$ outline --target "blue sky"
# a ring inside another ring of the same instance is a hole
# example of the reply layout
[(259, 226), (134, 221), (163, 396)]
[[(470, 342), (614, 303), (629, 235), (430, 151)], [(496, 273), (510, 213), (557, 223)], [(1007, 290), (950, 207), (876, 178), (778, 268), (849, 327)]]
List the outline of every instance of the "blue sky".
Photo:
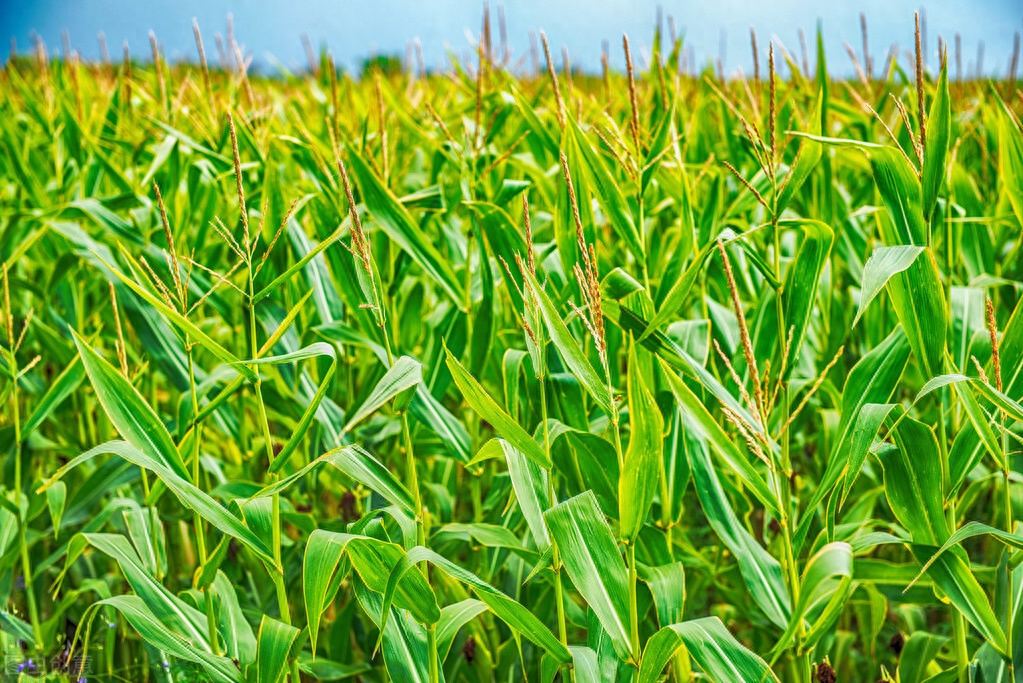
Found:
[[(780, 40), (797, 59), (800, 52), (797, 30), (802, 27), (811, 43), (817, 18), (822, 21), (832, 73), (848, 75), (853, 69), (842, 43), (847, 42), (861, 53), (859, 12), (866, 12), (871, 51), (879, 68), (893, 42), (898, 44), (903, 55), (913, 44), (913, 10), (925, 8), (929, 62), (935, 64), (939, 34), (951, 41), (956, 32), (961, 33), (963, 70), (973, 69), (979, 40), (985, 43), (983, 63), (986, 73), (1006, 73), (1014, 35), (1023, 28), (1023, 4), (1016, 0), (932, 0), (921, 5), (919, 0), (859, 0), (855, 3), (802, 0), (631, 0), (504, 0), (508, 34), (514, 57), (529, 63), (529, 31), (543, 28), (557, 53), (565, 45), (575, 66), (599, 70), (602, 39), (611, 42), (612, 63), (622, 66), (621, 35), (626, 32), (638, 52), (649, 48), (658, 4), (675, 20), (700, 64), (718, 57), (725, 32), (725, 70), (752, 72), (749, 27), (755, 27), (763, 55), (769, 38)], [(210, 58), (215, 61), (214, 33), (225, 33), (227, 13), (233, 13), (236, 40), (263, 67), (271, 54), (291, 69), (306, 64), (300, 36), (306, 32), (315, 46), (327, 44), (340, 64), (351, 67), (371, 53), (404, 53), (408, 40), (420, 38), (428, 67), (441, 65), (449, 49), (468, 54), (471, 36), (480, 32), (482, 0), (374, 0), (365, 3), (348, 0), (293, 0), (287, 3), (259, 0), (0, 0), (0, 38), (16, 37), (20, 51), (27, 51), (33, 31), (41, 36), (52, 53), (60, 50), (62, 29), (68, 30), (72, 47), (86, 58), (98, 58), (97, 33), (102, 30), (115, 59), (120, 55), (122, 42), (128, 41), (134, 55), (149, 55), (148, 31), (153, 29), (171, 61), (197, 58), (191, 28), (191, 17), (198, 17)], [(495, 42), (497, 38), (497, 0), (491, 0)], [(761, 68), (766, 70), (766, 57), (761, 58)]]

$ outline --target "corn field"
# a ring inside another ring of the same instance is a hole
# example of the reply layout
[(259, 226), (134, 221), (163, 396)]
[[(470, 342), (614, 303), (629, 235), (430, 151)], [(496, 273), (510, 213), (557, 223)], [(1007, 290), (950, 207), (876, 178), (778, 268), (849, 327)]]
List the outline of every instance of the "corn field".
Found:
[(447, 72), (369, 70), (355, 78), (337, 69), (326, 51), (309, 72), (269, 77), (221, 67), (167, 63), (153, 42), (153, 59), (112, 65), (34, 55), (8, 61), (0, 85), (0, 367), (0, 598), (4, 680), (477, 682), (844, 681), (1011, 683), (1023, 680), (1023, 461), (1023, 97), (1015, 79), (967, 80), (947, 60), (924, 65), (917, 29), (917, 58), (856, 56), (856, 79), (831, 79), (820, 34), (812, 61), (769, 44), (752, 78), (678, 68), (682, 39), (655, 33), (644, 69), (623, 40), (628, 70), (591, 75), (558, 68), (544, 39), (534, 73), (512, 69), (484, 35), (472, 60), (453, 59)]

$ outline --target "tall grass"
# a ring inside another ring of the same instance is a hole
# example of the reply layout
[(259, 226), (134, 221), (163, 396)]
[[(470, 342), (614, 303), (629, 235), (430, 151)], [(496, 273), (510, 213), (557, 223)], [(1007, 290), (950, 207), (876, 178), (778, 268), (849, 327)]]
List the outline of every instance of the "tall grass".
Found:
[(252, 76), (232, 37), (224, 50), (231, 69), (210, 68), (196, 24), (202, 66), (169, 65), (153, 37), (150, 65), (19, 58), (6, 64), (0, 97), (0, 252), (3, 292), (0, 539), (0, 628), (8, 672), (66, 679), (172, 680), (617, 681), (1014, 681), (1022, 653), (1018, 454), (1023, 435), (1023, 136), (1016, 76), (997, 82), (949, 78), (946, 56), (927, 69), (918, 46), (915, 64), (855, 54), (857, 79), (832, 81), (819, 35), (814, 70), (775, 44), (760, 45), (753, 80), (679, 69), (682, 40), (656, 32), (645, 71), (625, 38), (626, 73), (594, 77), (557, 68), (542, 34), (546, 71), (517, 76), (505, 47), (490, 46), (488, 23), (475, 58), (443, 72), (340, 74), (328, 53), (306, 75)]

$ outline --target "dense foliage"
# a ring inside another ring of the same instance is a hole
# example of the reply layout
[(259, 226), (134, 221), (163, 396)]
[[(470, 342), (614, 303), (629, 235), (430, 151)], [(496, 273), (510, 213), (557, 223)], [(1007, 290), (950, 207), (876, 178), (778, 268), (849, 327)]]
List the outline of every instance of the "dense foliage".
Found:
[(814, 72), (771, 48), (764, 77), (746, 80), (680, 73), (677, 43), (656, 36), (646, 73), (517, 75), (483, 45), (478, 59), (439, 75), (368, 72), (357, 81), (337, 74), (328, 58), (317, 74), (251, 79), (238, 69), (21, 59), (7, 65), (0, 90), (0, 254), (3, 266), (0, 558), (1, 633), (8, 674), (124, 680), (167, 680), (628, 681), (1013, 681), (1023, 657), (1020, 446), (1023, 423), (1023, 140), (1015, 82), (960, 81), (944, 67), (890, 63), (856, 81), (830, 81), (822, 48)]

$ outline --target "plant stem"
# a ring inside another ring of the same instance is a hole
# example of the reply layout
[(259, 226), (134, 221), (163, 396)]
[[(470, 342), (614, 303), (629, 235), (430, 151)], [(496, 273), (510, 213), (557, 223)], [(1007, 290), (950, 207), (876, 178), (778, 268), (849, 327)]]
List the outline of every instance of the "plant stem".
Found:
[[(198, 403), (194, 369), (193, 352), (190, 342), (186, 337), (190, 389), (193, 411), (192, 479), (195, 486), (200, 487), (200, 471), (199, 467), (200, 455), (201, 426), (198, 421)], [(212, 595), (207, 586), (200, 589), (205, 595), (204, 605), (207, 618), (208, 634), (209, 643), (214, 655), (219, 655), (220, 651)], [(196, 543), (199, 551), (200, 567), (204, 567), (208, 560), (204, 531), (203, 518), (195, 511), (193, 517), (193, 523), (195, 527)]]
[(615, 403), (608, 362), (604, 358), (604, 369), (607, 379), (608, 400), (611, 406), (611, 418), (614, 440), (614, 444), (620, 472), (624, 469), (624, 454), (621, 441), (619, 419), (619, 414)]
[[(424, 512), (411, 433), (406, 410), (400, 413), (403, 437), (406, 453), (406, 474), (408, 481), (408, 487), (413, 496), (415, 507), (415, 521), (417, 528), (417, 544), (422, 546), (426, 545), (426, 532), (424, 522)], [(382, 284), (376, 276), (376, 269), (372, 265), (368, 268), (374, 300), (373, 304), (377, 312), (379, 325), (382, 331), (384, 344), (389, 364), (394, 365), (394, 354), (388, 330), (388, 317), (383, 307), (383, 299)]]
[[(969, 658), (966, 642), (966, 630), (963, 617), (957, 608), (951, 605), (951, 613), (953, 628), (958, 677), (959, 683), (969, 683)], [(946, 396), (943, 390), (940, 397), (938, 428), (939, 449), (942, 467), (943, 485), (942, 498), (950, 480), (945, 419), (947, 413)], [(950, 528), (955, 529), (957, 524), (956, 503), (954, 498), (948, 503), (947, 521)], [(1011, 583), (1008, 591), (1011, 592)]]
[(637, 593), (637, 568), (635, 554), (635, 543), (629, 543), (627, 547), (628, 563), (628, 570), (630, 598), (630, 629), (632, 646), (637, 665), (639, 664), (641, 654), (639, 638), (638, 608)]
[[(1010, 560), (1007, 564), (1007, 596), (1005, 633), (1006, 637), (1006, 656), (1009, 681), (1015, 681), (1015, 671), (1013, 645), (1013, 624), (1015, 613), (1013, 577), (1013, 564)], [(1012, 466), (1008, 436), (1003, 423), (1002, 444), (1002, 449), (1005, 460), (1003, 466), (1005, 528), (1008, 533), (1012, 534), (1014, 530), (1010, 475)], [(1000, 416), (1000, 420), (1004, 421), (1004, 416)]]
[(438, 656), (436, 630), (436, 624), (430, 624), (427, 628), (427, 645), (429, 661), (429, 679), (430, 683), (439, 683), (440, 678), (438, 664)]
[[(408, 488), (412, 495), (415, 508), (415, 520), (417, 535), (417, 545), (426, 547), (426, 519), (427, 515), (423, 505), (417, 470), (417, 466), (407, 411), (401, 410), (400, 417), (402, 432), (406, 454), (406, 475), (408, 479)], [(365, 256), (374, 300), (373, 304), (377, 312), (378, 322), (381, 329), (389, 365), (394, 365), (394, 353), (388, 331), (389, 318), (384, 310), (382, 284), (376, 275), (371, 252)], [(430, 683), (439, 683), (438, 665), (438, 657), (436, 641), (436, 624), (430, 624), (427, 628), (429, 659)], [(430, 579), (429, 569), (425, 562), (421, 566), (428, 584)], [(351, 209), (354, 218), (356, 208), (352, 204)]]
[(965, 623), (962, 615), (958, 610), (953, 607), (952, 611), (953, 633), (954, 637), (958, 677), (958, 683), (969, 683), (970, 679), (969, 674), (969, 657), (967, 652)]
[[(1006, 637), (1006, 656), (1008, 672), (1010, 681), (1015, 681), (1015, 669), (1013, 655), (1013, 623), (1015, 610), (1014, 599), (1013, 572), (1012, 563), (1007, 561), (1007, 596), (1005, 633)], [(1007, 468), (1004, 474), (1004, 500), (1006, 520), (1006, 529), (1009, 533), (1013, 533), (1013, 516), (1009, 472)], [(1009, 444), (1003, 442), (1003, 449)], [(1006, 450), (1006, 461), (1009, 457)]]
[[(559, 639), (566, 648), (568, 644), (561, 569), (560, 553), (556, 543), (551, 539), (553, 554), (553, 568), (555, 576), (555, 593)], [(540, 381), (541, 415), (543, 427), (545, 453), (551, 459), (551, 451), (545, 376), (541, 373)], [(548, 473), (548, 487), (549, 505), (553, 507), (556, 503), (556, 488), (554, 484), (554, 474), (553, 469)]]
[[(277, 572), (270, 572), (275, 586), (275, 590), (281, 621), (287, 625), (292, 625), (282, 561), (281, 544), (280, 493), (273, 493), (272, 498), (271, 520), (272, 548), (273, 556)], [(263, 436), (268, 468), (274, 461), (272, 442), (265, 405), (262, 395), (258, 366), (251, 366), (257, 376), (254, 386)], [(251, 259), (248, 265), (249, 332), (251, 357), (256, 360), (259, 353), (256, 332), (256, 317)], [(297, 659), (291, 659), (291, 679), (293, 683), (299, 683), (300, 679), (298, 668)], [(279, 474), (270, 474), (270, 482), (275, 484), (279, 477)]]
[[(785, 430), (781, 436), (782, 470), (778, 485), (781, 495), (782, 519), (780, 525), (783, 535), (784, 561), (792, 605), (797, 604), (801, 587), (797, 563), (794, 552), (792, 541), (793, 526), (792, 521), (792, 501), (790, 481), (791, 469), (789, 431)], [(801, 680), (809, 682), (811, 678), (810, 653), (806, 651), (798, 655)], [(783, 414), (788, 415), (790, 403), (789, 388), (786, 382), (781, 389)], [(800, 618), (796, 633), (796, 644), (797, 652), (802, 651), (802, 640), (805, 634), (804, 626)]]
[(43, 641), (39, 615), (33, 587), (31, 563), (28, 550), (26, 531), (26, 511), (22, 511), (22, 450), (18, 390), (17, 383), (18, 369), (13, 342), (10, 347), (10, 358), (9, 367), (13, 384), (11, 394), (12, 408), (15, 432), (15, 506), (18, 512), (19, 524), (19, 544), (25, 595), (37, 651), (42, 652)]
[[(777, 483), (782, 517), (779, 521), (783, 536), (783, 562), (789, 589), (792, 606), (798, 603), (801, 586), (798, 565), (792, 542), (794, 527), (792, 507), (791, 478), (793, 474), (791, 459), (790, 430), (784, 429), (780, 436), (781, 457), (779, 478)], [(789, 383), (783, 374), (786, 370), (786, 359), (790, 351), (786, 342), (789, 338), (786, 328), (783, 301), (784, 285), (775, 292), (780, 365), (779, 375), (781, 402), (781, 414), (787, 422), (790, 416), (791, 400)], [(777, 200), (778, 196), (777, 177), (775, 166), (775, 153), (772, 123), (771, 156), (772, 207), (771, 223), (773, 247), (772, 252), (774, 274), (778, 281), (784, 283), (781, 271), (780, 244), (780, 228), (778, 224)], [(800, 680), (808, 683), (811, 679), (810, 651), (803, 651), (802, 642), (805, 635), (805, 628), (801, 618), (797, 624), (795, 642)], [(761, 414), (764, 430), (768, 429), (768, 410), (766, 396), (762, 402)], [(771, 99), (770, 116), (774, 115), (774, 77), (772, 52), (771, 73)]]
[(407, 414), (402, 410), (401, 415), (402, 432), (405, 444), (406, 456), (406, 466), (408, 474), (409, 486), (416, 508), (417, 544), (422, 546), (426, 544), (423, 506), (412, 439)]
[[(630, 625), (631, 639), (637, 666), (640, 660), (640, 655), (638, 627), (637, 572), (635, 554), (635, 544), (627, 539), (621, 539), (626, 546), (627, 563), (629, 575)], [(603, 356), (603, 365), (607, 381), (608, 398), (611, 406), (611, 419), (614, 437), (614, 443), (620, 472), (624, 471), (624, 456), (621, 441), (619, 415), (615, 402), (609, 366), (606, 356)]]
[(18, 536), (25, 594), (37, 652), (41, 652), (43, 645), (42, 633), (32, 580), (32, 573), (26, 535), (27, 511), (22, 511), (22, 443), (18, 383), (19, 370), (16, 357), (17, 347), (13, 325), (13, 311), (10, 301), (7, 266), (4, 264), (2, 274), (3, 280), (4, 318), (8, 341), (8, 371), (12, 382), (11, 395), (12, 413), (14, 425), (14, 441), (15, 475), (14, 488), (15, 498), (14, 502), (18, 516)]

